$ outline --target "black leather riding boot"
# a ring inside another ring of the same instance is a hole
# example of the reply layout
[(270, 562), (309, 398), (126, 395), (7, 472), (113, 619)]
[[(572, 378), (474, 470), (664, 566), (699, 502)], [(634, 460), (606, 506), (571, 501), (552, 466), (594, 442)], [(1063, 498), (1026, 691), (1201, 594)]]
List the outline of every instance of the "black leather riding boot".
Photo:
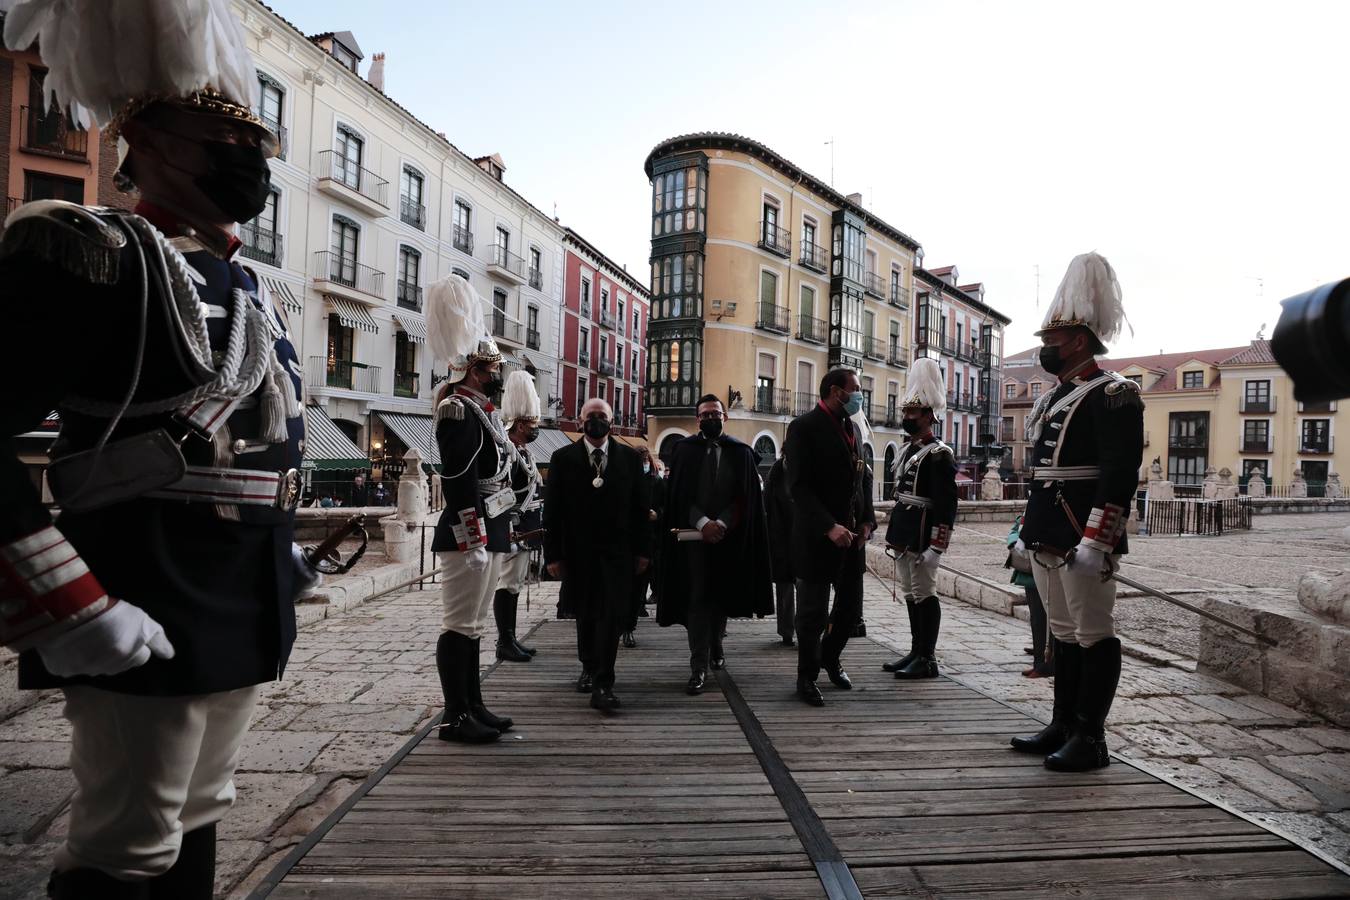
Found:
[(467, 688), (469, 709), (474, 719), (502, 734), (511, 729), (514, 723), (511, 718), (498, 716), (488, 711), (484, 705), (481, 690), (481, 679), (479, 664), (481, 648), (480, 639), (462, 638), (467, 642), (468, 648), (465, 654), (465, 681)]
[(213, 823), (183, 834), (179, 855), (173, 866), (164, 874), (150, 879), (148, 897), (152, 900), (212, 900), (214, 889), (216, 854), (216, 824)]
[(1078, 696), (1074, 734), (1063, 747), (1045, 759), (1046, 767), (1055, 771), (1080, 772), (1107, 767), (1110, 761), (1105, 734), (1105, 722), (1117, 690), (1121, 667), (1121, 647), (1119, 639), (1113, 637), (1098, 642), (1087, 648), (1082, 648), (1081, 681)]
[(917, 631), (918, 636), (917, 653), (906, 666), (895, 671), (895, 678), (903, 680), (928, 679), (939, 677), (939, 672), (935, 656), (935, 649), (941, 621), (941, 613), (940, 602), (936, 596), (932, 596), (916, 603)]
[[(474, 641), (453, 631), (445, 631), (438, 638), (436, 661), (444, 697), (445, 709), (438, 734), (441, 740), (471, 743), (483, 743), (498, 740), (501, 732), (476, 720), (469, 710), (468, 691), (464, 664), (466, 653), (465, 644), (474, 645)], [(471, 661), (476, 673), (478, 661), (476, 654)]]
[(909, 652), (895, 661), (883, 664), (883, 671), (894, 672), (907, 666), (918, 655), (919, 639), (919, 621), (916, 602), (911, 600), (905, 600), (911, 636)]
[(515, 641), (514, 626), (516, 596), (500, 588), (495, 592), (493, 602), (494, 616), (498, 633), (496, 644), (496, 656), (498, 660), (517, 662), (527, 662), (531, 659), (530, 655), (519, 648)]
[(148, 900), (150, 895), (147, 881), (128, 882), (119, 880), (99, 870), (88, 868), (77, 868), (63, 872), (51, 874), (47, 887), (47, 896), (52, 900)]
[(1076, 643), (1063, 642), (1056, 638), (1053, 645), (1053, 654), (1056, 661), (1056, 673), (1054, 677), (1054, 703), (1051, 723), (1034, 735), (1014, 737), (1010, 742), (1013, 749), (1020, 752), (1043, 755), (1055, 753), (1067, 743), (1074, 730), (1076, 711), (1082, 676), (1082, 647)]

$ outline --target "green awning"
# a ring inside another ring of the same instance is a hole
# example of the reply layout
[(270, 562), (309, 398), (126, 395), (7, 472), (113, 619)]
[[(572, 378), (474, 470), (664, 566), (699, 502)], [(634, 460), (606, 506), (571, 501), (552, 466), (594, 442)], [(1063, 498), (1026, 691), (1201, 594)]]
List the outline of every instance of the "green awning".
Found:
[(369, 458), (334, 424), (322, 408), (313, 405), (305, 406), (305, 445), (302, 457), (302, 468), (314, 470), (365, 470), (371, 468)]

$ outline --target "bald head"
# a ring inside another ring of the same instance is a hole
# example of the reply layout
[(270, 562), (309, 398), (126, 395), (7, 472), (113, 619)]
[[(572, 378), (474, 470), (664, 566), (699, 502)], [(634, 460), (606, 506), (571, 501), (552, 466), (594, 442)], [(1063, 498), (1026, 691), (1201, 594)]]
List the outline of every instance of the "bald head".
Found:
[(603, 414), (605, 421), (612, 421), (612, 407), (602, 398), (590, 398), (583, 405), (580, 415), (583, 422), (593, 415), (598, 413)]

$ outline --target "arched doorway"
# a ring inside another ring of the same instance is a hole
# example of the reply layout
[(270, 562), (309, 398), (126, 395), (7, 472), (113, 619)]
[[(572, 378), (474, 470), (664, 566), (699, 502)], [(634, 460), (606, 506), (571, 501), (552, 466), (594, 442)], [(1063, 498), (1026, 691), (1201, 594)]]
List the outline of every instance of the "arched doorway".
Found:
[(872, 446), (869, 444), (863, 444), (863, 460), (865, 468), (864, 474), (865, 482), (865, 488), (869, 494), (873, 494), (875, 481), (874, 466), (874, 455)]
[(894, 495), (895, 485), (894, 469), (896, 461), (896, 446), (888, 443), (884, 457), (883, 488), (883, 499), (889, 499)]
[(658, 455), (659, 459), (669, 468), (673, 457), (674, 447), (679, 441), (683, 440), (686, 435), (673, 433), (666, 436), (661, 442), (659, 446)]

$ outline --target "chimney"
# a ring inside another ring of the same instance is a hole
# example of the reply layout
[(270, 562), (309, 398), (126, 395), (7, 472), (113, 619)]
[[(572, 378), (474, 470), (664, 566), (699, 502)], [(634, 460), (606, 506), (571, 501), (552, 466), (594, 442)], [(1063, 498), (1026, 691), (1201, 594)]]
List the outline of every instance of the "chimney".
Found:
[(851, 203), (857, 206), (861, 207), (862, 205), (863, 198), (861, 193), (849, 193), (846, 199)]
[(373, 55), (371, 65), (369, 71), (367, 80), (373, 87), (383, 93), (385, 88), (385, 80), (384, 76), (385, 64), (385, 53), (381, 52)]
[(505, 166), (503, 161), (499, 155), (494, 153), (490, 155), (477, 158), (473, 160), (481, 169), (499, 181), (504, 181), (503, 174), (504, 176)]

